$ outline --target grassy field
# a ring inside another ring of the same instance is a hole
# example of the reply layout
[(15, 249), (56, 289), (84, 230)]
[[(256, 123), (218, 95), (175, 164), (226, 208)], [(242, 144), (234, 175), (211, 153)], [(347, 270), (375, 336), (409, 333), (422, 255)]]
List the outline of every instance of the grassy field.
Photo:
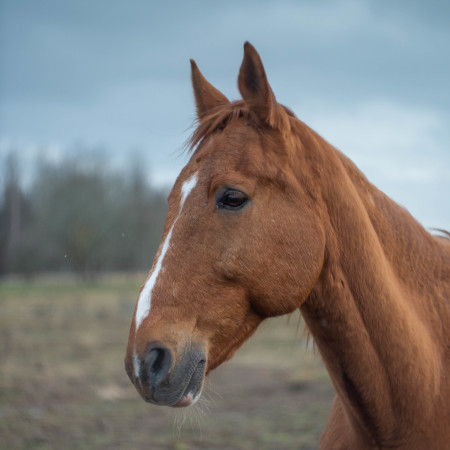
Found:
[(318, 356), (307, 350), (298, 316), (274, 319), (264, 322), (254, 337), (238, 351), (232, 361), (221, 366), (210, 377), (203, 402), (186, 410), (175, 410), (148, 405), (139, 398), (124, 372), (123, 361), (130, 323), (139, 287), (145, 277), (141, 275), (108, 277), (91, 284), (81, 284), (74, 280), (48, 277), (31, 282), (9, 280), (0, 282), (0, 449), (170, 449), (176, 450), (203, 449), (317, 449), (319, 437), (326, 421), (333, 394), (333, 389)]

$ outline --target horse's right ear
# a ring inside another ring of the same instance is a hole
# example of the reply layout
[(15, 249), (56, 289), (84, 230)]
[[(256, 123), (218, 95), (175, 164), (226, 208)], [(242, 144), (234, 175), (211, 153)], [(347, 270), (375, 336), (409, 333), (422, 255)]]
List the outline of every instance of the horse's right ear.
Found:
[(228, 99), (218, 90), (213, 86), (204, 78), (193, 59), (191, 59), (191, 74), (198, 119), (202, 119), (209, 111), (216, 107), (230, 103)]
[(281, 107), (277, 102), (267, 79), (263, 64), (257, 51), (249, 42), (245, 42), (244, 47), (244, 58), (240, 70), (238, 80), (238, 86), (242, 96), (249, 109), (251, 114), (255, 117), (258, 122), (278, 129), (282, 131), (290, 130), (288, 116), (283, 112)]

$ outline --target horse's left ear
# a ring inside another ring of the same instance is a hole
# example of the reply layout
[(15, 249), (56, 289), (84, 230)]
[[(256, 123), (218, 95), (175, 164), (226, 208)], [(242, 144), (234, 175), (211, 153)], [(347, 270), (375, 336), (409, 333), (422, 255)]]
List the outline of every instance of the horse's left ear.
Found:
[(255, 48), (247, 41), (244, 45), (244, 58), (239, 72), (238, 83), (239, 90), (251, 113), (260, 123), (281, 129), (288, 125), (288, 119), (282, 108), (277, 102), (270, 86), (260, 57)]
[(207, 113), (216, 107), (223, 105), (228, 104), (229, 100), (218, 90), (213, 86), (204, 78), (193, 59), (191, 59), (191, 75), (197, 112), (198, 119), (202, 119)]

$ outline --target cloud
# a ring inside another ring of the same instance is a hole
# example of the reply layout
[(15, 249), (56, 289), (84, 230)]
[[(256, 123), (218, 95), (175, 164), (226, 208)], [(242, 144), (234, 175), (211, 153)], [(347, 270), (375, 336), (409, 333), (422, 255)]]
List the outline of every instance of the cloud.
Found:
[(443, 163), (450, 163), (450, 155), (441, 138), (442, 134), (447, 133), (448, 117), (436, 110), (426, 110), (396, 103), (391, 100), (378, 100), (349, 105), (317, 105), (310, 111), (308, 118), (313, 127), (324, 135), (324, 137), (351, 157), (356, 159), (369, 171), (375, 170), (387, 178), (398, 175), (408, 180), (419, 181), (430, 181), (434, 179), (447, 177), (448, 171), (443, 167)]

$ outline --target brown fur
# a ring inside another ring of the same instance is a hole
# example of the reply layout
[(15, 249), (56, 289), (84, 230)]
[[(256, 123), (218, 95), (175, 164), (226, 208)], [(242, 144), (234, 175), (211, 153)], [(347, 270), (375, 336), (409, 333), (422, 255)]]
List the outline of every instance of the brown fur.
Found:
[[(192, 157), (175, 184), (170, 197), (165, 236), (176, 217), (182, 182), (195, 172), (199, 172), (199, 184), (188, 200), (188, 212), (179, 217), (171, 248), (164, 261), (164, 275), (154, 288), (151, 313), (136, 333), (133, 320), (126, 360), (127, 367), (132, 366), (133, 350), (143, 354), (148, 342), (157, 339), (172, 349), (176, 368), (178, 355), (193, 344), (207, 354), (207, 373), (229, 358), (265, 318), (289, 313), (299, 308), (321, 354), (337, 392), (320, 445), (321, 449), (448, 449), (450, 445), (450, 240), (432, 236), (408, 213), (371, 184), (353, 163), (300, 121), (288, 110), (277, 103), (268, 82), (259, 55), (247, 42), (239, 79), (242, 101), (230, 103), (210, 85), (195, 72), (193, 82), (200, 122), (191, 139)], [(250, 203), (238, 212), (220, 211), (216, 208), (216, 193), (224, 186), (234, 186), (249, 195)], [(204, 98), (214, 99), (206, 106)]]

